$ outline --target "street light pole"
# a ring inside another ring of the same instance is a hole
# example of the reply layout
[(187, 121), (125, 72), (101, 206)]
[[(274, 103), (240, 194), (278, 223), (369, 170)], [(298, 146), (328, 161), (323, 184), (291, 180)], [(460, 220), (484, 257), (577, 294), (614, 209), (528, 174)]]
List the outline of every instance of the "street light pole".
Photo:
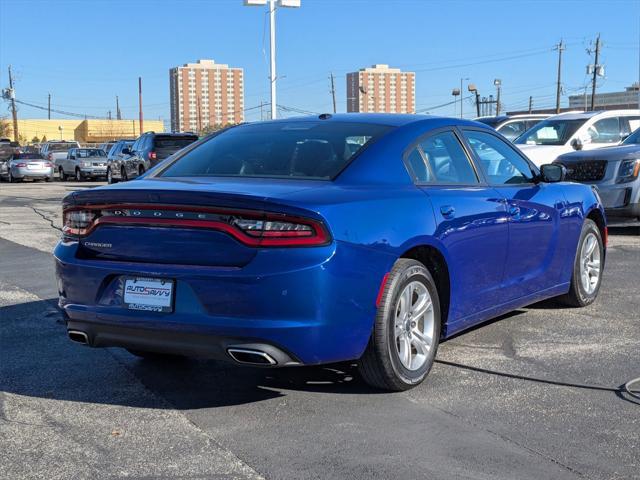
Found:
[(275, 19), (276, 7), (299, 8), (301, 0), (244, 0), (244, 6), (264, 6), (268, 4), (270, 21), (270, 76), (271, 114), (271, 119), (276, 119), (277, 115), (276, 86), (277, 77), (276, 70), (276, 44)]
[(270, 14), (270, 77), (271, 99), (271, 118), (272, 120), (276, 119), (277, 115), (276, 90), (276, 78), (277, 80), (276, 72), (275, 29), (275, 13), (276, 7), (275, 0), (270, 0), (269, 4)]

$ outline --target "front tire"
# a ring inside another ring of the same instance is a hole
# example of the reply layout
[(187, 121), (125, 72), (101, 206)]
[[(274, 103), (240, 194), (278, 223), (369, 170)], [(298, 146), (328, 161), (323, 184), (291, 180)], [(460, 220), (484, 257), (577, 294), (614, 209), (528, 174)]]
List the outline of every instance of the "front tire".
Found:
[(59, 180), (62, 181), (66, 181), (67, 179), (67, 177), (65, 173), (63, 168), (61, 166), (58, 171), (59, 173)]
[(79, 170), (81, 169), (76, 168), (75, 173), (75, 180), (79, 182), (83, 181), (84, 178), (82, 172)]
[(107, 170), (107, 182), (108, 184), (112, 184), (116, 183), (116, 181), (113, 177), (113, 173), (110, 167)]
[(604, 246), (600, 232), (594, 221), (586, 219), (583, 225), (576, 252), (574, 263), (570, 289), (568, 293), (557, 298), (560, 302), (568, 306), (575, 307), (584, 307), (594, 302), (597, 297), (601, 284), (605, 256), (604, 253)]
[(440, 337), (441, 315), (438, 292), (434, 281), (430, 273), (423, 264), (415, 260), (401, 258), (394, 265), (386, 280), (377, 312), (373, 331), (366, 350), (359, 363), (359, 371), (364, 380), (371, 386), (385, 390), (400, 391), (410, 389), (421, 383), (430, 371), (434, 361)]
[(121, 178), (123, 182), (129, 181), (128, 180), (128, 178), (125, 167), (123, 166), (121, 169)]

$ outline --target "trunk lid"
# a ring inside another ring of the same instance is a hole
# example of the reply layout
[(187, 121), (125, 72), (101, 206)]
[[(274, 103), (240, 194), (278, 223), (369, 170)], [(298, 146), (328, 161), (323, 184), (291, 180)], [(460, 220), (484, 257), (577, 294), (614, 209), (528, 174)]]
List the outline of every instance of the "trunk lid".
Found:
[[(267, 211), (297, 216), (314, 217), (314, 213), (277, 203), (277, 198), (302, 190), (317, 187), (316, 182), (264, 181), (264, 179), (238, 180), (186, 179), (143, 179), (111, 186), (76, 192), (65, 198), (65, 208), (85, 206), (99, 207), (104, 215), (119, 215), (118, 219), (101, 225), (80, 239), (78, 254), (81, 258), (131, 262), (224, 267), (243, 267), (251, 261), (257, 252), (256, 248), (245, 244), (227, 232), (214, 229), (197, 228), (189, 221), (228, 221), (230, 215), (240, 216), (244, 212), (256, 219)], [(143, 226), (131, 224), (142, 221)]]

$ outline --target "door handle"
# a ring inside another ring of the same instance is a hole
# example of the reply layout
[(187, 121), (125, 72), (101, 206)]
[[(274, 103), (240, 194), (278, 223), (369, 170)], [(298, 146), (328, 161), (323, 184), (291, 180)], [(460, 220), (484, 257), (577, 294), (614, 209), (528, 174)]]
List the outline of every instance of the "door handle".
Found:
[(455, 215), (455, 209), (453, 206), (449, 205), (444, 205), (440, 207), (440, 211), (443, 217), (446, 218), (453, 218)]

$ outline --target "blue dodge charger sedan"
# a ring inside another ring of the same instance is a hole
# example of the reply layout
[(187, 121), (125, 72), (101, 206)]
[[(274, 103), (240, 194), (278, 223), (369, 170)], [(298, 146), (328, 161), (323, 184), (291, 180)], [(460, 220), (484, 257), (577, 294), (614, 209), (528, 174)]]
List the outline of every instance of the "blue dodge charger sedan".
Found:
[(593, 303), (600, 289), (607, 237), (605, 214), (597, 194), (590, 186), (564, 182), (565, 167), (556, 164), (537, 167), (493, 129), (473, 121), (413, 115), (325, 115), (241, 125), (228, 128), (195, 143), (131, 182), (75, 192), (63, 199), (64, 233), (55, 251), (60, 306), (65, 310), (69, 338), (93, 347), (123, 347), (140, 356), (173, 354), (230, 360), (236, 363), (278, 367), (358, 360), (362, 376), (370, 385), (387, 390), (405, 390), (421, 382), (430, 370), (440, 341), (479, 323), (552, 296), (573, 307)]

